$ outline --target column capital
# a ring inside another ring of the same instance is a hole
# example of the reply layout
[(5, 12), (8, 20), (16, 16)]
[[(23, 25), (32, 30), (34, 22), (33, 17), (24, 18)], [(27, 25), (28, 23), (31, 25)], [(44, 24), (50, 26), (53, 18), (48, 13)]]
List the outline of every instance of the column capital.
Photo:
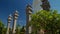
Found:
[(10, 23), (12, 19), (12, 15), (10, 14), (8, 17), (8, 23)]
[(18, 11), (16, 10), (14, 14), (14, 19), (17, 19), (19, 15), (18, 16)]

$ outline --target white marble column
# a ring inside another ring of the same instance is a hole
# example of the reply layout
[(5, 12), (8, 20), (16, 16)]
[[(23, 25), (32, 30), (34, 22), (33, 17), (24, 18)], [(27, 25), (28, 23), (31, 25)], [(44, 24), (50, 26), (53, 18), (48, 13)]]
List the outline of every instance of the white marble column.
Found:
[(9, 31), (11, 19), (12, 16), (10, 14), (8, 18), (7, 30), (6, 34), (9, 34)]
[(12, 30), (12, 34), (15, 34), (16, 32), (16, 24), (18, 17), (18, 11), (16, 11), (13, 16), (13, 25)]
[[(29, 34), (31, 34), (32, 30), (32, 25), (30, 25), (29, 28)], [(31, 20), (31, 15), (29, 15), (29, 23)]]
[(31, 17), (32, 11), (32, 7), (28, 4), (26, 8), (26, 23), (27, 21), (26, 26), (26, 34), (30, 34), (31, 32), (31, 26), (29, 26), (29, 22), (31, 21)]

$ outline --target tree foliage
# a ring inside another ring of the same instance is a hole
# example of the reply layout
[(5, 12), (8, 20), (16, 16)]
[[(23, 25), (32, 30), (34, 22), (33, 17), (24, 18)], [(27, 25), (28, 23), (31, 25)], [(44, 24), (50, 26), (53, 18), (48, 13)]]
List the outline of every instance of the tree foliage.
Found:
[(21, 25), (17, 24), (16, 29), (16, 34), (20, 34), (20, 26)]
[(56, 10), (50, 11), (42, 10), (38, 12), (37, 13), (32, 15), (32, 18), (31, 23), (34, 28), (38, 30), (40, 29), (44, 29), (45, 33), (48, 34), (46, 33), (53, 34), (57, 34), (55, 33), (60, 32), (60, 14), (58, 14)]
[(20, 31), (20, 34), (25, 34), (25, 31), (24, 26), (23, 26)]
[(5, 34), (6, 32), (6, 28), (5, 28), (3, 23), (0, 19), (0, 34)]

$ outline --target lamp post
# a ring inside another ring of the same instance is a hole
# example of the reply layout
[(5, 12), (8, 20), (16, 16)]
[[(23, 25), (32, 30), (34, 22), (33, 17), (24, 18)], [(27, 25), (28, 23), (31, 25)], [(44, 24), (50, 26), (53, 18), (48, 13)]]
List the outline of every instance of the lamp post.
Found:
[(16, 24), (18, 17), (18, 12), (17, 9), (13, 16), (13, 25), (12, 30), (12, 34), (15, 34), (16, 32)]
[(12, 16), (10, 14), (8, 18), (7, 30), (6, 34), (9, 34), (10, 23), (12, 19)]
[(26, 34), (27, 34), (31, 33), (31, 29), (30, 31), (29, 28), (32, 29), (29, 27), (29, 23), (31, 20), (32, 8), (29, 4), (28, 4), (26, 8)]

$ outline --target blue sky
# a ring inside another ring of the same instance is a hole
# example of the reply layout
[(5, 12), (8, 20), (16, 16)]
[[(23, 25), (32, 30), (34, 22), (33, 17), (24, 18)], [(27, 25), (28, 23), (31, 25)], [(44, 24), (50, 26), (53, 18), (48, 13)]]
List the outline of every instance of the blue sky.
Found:
[[(7, 24), (7, 19), (9, 14), (13, 14), (15, 11), (16, 9), (19, 13), (19, 16), (17, 24), (24, 25), (26, 24), (26, 18), (25, 9), (27, 4), (32, 4), (33, 0), (0, 0), (0, 21), (1, 19), (6, 26)], [(49, 0), (51, 7), (51, 9), (55, 10), (53, 9), (60, 11), (60, 0)], [(59, 13), (60, 13), (60, 12), (59, 11)], [(11, 24), (12, 26), (12, 23)]]
[(59, 9), (60, 5), (60, 0), (49, 0), (51, 7), (52, 10), (57, 10), (60, 14), (60, 7)]

